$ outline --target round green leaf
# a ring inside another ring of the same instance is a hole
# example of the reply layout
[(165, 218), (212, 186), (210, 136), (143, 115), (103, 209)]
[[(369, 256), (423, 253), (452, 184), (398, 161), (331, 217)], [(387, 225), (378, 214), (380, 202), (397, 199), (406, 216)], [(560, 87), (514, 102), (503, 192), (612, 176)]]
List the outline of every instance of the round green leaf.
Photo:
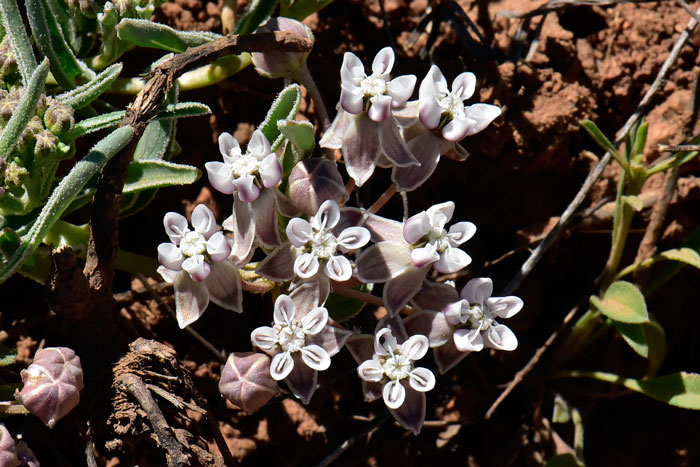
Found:
[(644, 297), (641, 292), (634, 284), (624, 281), (616, 281), (607, 290), (602, 300), (597, 297), (591, 297), (591, 304), (612, 320), (627, 323), (641, 323), (648, 322), (649, 318)]
[(700, 254), (692, 248), (683, 247), (685, 248), (672, 249), (661, 253), (660, 255), (666, 259), (680, 262), (688, 264), (697, 268), (700, 268)]

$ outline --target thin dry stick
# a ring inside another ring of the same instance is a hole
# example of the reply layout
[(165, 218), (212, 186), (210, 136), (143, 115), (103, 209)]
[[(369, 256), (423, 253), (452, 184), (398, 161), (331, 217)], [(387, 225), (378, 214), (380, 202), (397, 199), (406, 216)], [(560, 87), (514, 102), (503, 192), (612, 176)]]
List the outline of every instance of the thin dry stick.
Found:
[[(505, 288), (501, 295), (508, 295), (516, 289), (549, 247), (556, 239), (575, 211), (585, 198), (590, 188), (597, 179), (611, 158), (610, 153), (606, 153), (589, 175), (574, 199), (562, 215), (557, 225), (537, 248), (523, 265), (518, 273)], [(618, 142), (625, 136), (640, 117), (644, 109), (660, 86), (665, 76), (698, 23), (695, 19), (691, 18), (686, 27), (677, 40), (669, 56), (664, 63), (652, 85), (640, 102), (638, 107), (623, 127), (616, 135)], [(559, 329), (547, 339), (544, 345), (538, 349), (530, 360), (513, 378), (487, 411), (485, 418), (490, 418), (507, 396), (513, 391), (540, 360), (545, 351), (550, 348), (563, 329), (569, 325), (579, 308), (580, 304), (568, 313)], [(700, 14), (700, 8), (696, 11)]]
[(382, 195), (376, 200), (374, 204), (372, 204), (368, 210), (369, 213), (376, 214), (391, 198), (396, 192), (396, 184), (392, 183)]
[(672, 145), (658, 144), (659, 151), (664, 152), (670, 152), (691, 151), (700, 151), (700, 144), (688, 144)]
[[(606, 152), (599, 162), (589, 174), (581, 188), (572, 201), (562, 214), (557, 224), (554, 228), (523, 264), (518, 272), (502, 291), (501, 296), (509, 295), (518, 288), (525, 278), (542, 258), (546, 252), (557, 239), (568, 223), (574, 213), (583, 202), (592, 186), (596, 182), (611, 159), (611, 154)], [(670, 68), (677, 58), (680, 52), (698, 23), (695, 19), (691, 18), (686, 27), (677, 40), (668, 57), (663, 64), (650, 88), (643, 97), (634, 113), (630, 116), (625, 124), (616, 134), (616, 145), (621, 142), (640, 118), (654, 95), (658, 90)], [(700, 15), (700, 7), (696, 12)]]

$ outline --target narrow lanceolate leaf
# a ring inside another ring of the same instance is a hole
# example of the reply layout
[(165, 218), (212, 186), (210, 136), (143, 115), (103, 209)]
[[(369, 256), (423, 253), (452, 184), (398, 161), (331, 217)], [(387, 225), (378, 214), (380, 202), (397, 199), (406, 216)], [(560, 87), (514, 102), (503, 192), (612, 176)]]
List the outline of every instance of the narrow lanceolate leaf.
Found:
[(223, 36), (213, 33), (207, 32), (179, 31), (168, 26), (152, 22), (147, 20), (126, 18), (120, 21), (116, 28), (118, 36), (120, 39), (131, 43), (138, 46), (160, 49), (178, 53), (182, 53), (190, 47), (194, 47), (200, 45), (210, 42)]
[(265, 119), (258, 127), (266, 137), (270, 143), (273, 151), (279, 148), (284, 138), (276, 122), (280, 120), (294, 119), (298, 111), (301, 97), (300, 87), (296, 83), (285, 88), (278, 96), (272, 104)]
[(32, 46), (26, 31), (16, 0), (0, 0), (0, 12), (6, 33), (9, 35), (12, 48), (17, 60), (20, 73), (24, 83), (28, 83), (37, 65), (36, 59), (33, 53)]
[(75, 109), (78, 109), (86, 106), (96, 99), (114, 82), (121, 72), (123, 67), (121, 63), (116, 63), (107, 68), (93, 79), (86, 83), (68, 92), (55, 96), (60, 101), (69, 105)]
[(649, 365), (647, 374), (653, 375), (657, 371), (666, 355), (666, 343), (665, 332), (658, 322), (652, 320), (646, 323), (636, 324), (613, 321), (614, 326), (630, 347), (639, 355), (648, 360)]
[(19, 137), (26, 127), (30, 119), (34, 115), (37, 103), (41, 95), (44, 91), (44, 86), (49, 69), (49, 64), (47, 59), (45, 59), (34, 71), (25, 89), (25, 91), (15, 112), (12, 116), (3, 130), (0, 139), (0, 155), (6, 155), (18, 141)]
[(0, 284), (6, 280), (30, 257), (39, 245), (48, 231), (60, 217), (75, 197), (93, 176), (97, 174), (111, 158), (127, 145), (134, 135), (134, 129), (128, 125), (115, 130), (95, 145), (84, 158), (75, 165), (54, 190), (41, 211), (37, 219), (27, 234), (23, 236), (21, 244), (8, 259), (9, 260), (0, 265)]
[(614, 145), (608, 139), (597, 126), (595, 123), (589, 120), (583, 120), (581, 125), (600, 147), (611, 154), (615, 159), (623, 168), (627, 169), (628, 163), (620, 154)]
[[(150, 159), (162, 159), (171, 144), (175, 132), (177, 119), (161, 119), (149, 123), (139, 141), (133, 155), (133, 160)], [(177, 102), (179, 91), (179, 87), (176, 83), (169, 92), (167, 104), (173, 107)]]
[(267, 22), (277, 6), (278, 0), (253, 0), (245, 12), (236, 23), (234, 31), (235, 34), (247, 34), (251, 33), (261, 25)]
[(124, 188), (124, 193), (130, 193), (148, 189), (177, 185), (181, 185), (190, 184), (196, 181), (201, 175), (201, 171), (195, 167), (159, 160), (134, 160), (128, 167), (127, 177)]
[(592, 306), (614, 321), (619, 321), (625, 323), (644, 323), (649, 321), (645, 300), (641, 292), (634, 284), (624, 281), (617, 281), (610, 285), (605, 294), (602, 300), (595, 296), (591, 297), (590, 302)]
[(197, 102), (182, 102), (173, 105), (169, 105), (158, 111), (156, 118), (159, 119), (169, 119), (200, 116), (210, 114), (211, 110), (207, 105)]

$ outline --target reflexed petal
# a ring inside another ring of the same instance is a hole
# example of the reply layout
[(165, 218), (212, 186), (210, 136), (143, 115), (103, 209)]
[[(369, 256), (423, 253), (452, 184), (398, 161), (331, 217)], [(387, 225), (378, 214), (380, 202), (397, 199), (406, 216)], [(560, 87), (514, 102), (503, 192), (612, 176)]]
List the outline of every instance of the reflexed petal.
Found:
[(391, 80), (387, 85), (387, 92), (392, 98), (392, 107), (400, 107), (406, 104), (406, 103), (413, 93), (417, 79), (415, 75), (403, 75)]
[(291, 356), (289, 352), (275, 354), (272, 360), (270, 370), (272, 378), (278, 381), (283, 379), (287, 377), (292, 371), (294, 367), (294, 361)]
[(407, 102), (401, 108), (392, 108), (392, 114), (399, 126), (407, 130), (416, 124), (417, 117), (418, 119), (420, 102), (416, 100), (414, 101)]
[(276, 198), (272, 190), (264, 189), (260, 194), (259, 198), (252, 202), (252, 206), (255, 224), (255, 234), (259, 243), (266, 248), (273, 248), (279, 246), (281, 243), (278, 220)]
[(349, 260), (343, 256), (339, 255), (329, 257), (323, 270), (330, 279), (339, 282), (343, 282), (349, 280), (352, 276), (352, 266)]
[(213, 212), (205, 204), (198, 204), (193, 210), (191, 218), (192, 224), (196, 231), (204, 235), (207, 239), (219, 229)]
[[(312, 336), (311, 341), (313, 343), (320, 346), (326, 350), (331, 357), (338, 353), (352, 334), (350, 331), (335, 326), (327, 325), (321, 329), (318, 333)], [(371, 342), (369, 347), (371, 350)]]
[(160, 263), (168, 269), (176, 271), (180, 271), (182, 268), (182, 262), (185, 260), (179, 247), (171, 243), (161, 243), (158, 247), (158, 259)]
[(364, 114), (358, 114), (349, 122), (347, 132), (344, 138), (342, 149), (343, 156), (348, 174), (353, 178), (358, 186), (362, 186), (370, 177), (374, 171), (375, 167), (375, 163), (379, 155), (380, 149), (379, 137), (376, 124)]
[(300, 218), (292, 218), (289, 222), (286, 228), (286, 234), (291, 244), (296, 247), (301, 247), (313, 239), (313, 231), (311, 226), (308, 221)]
[(406, 241), (411, 244), (416, 243), (429, 233), (431, 229), (430, 219), (427, 213), (423, 211), (409, 218), (404, 222), (403, 231), (403, 236)]
[(465, 100), (469, 98), (474, 94), (476, 82), (476, 76), (472, 73), (468, 72), (464, 72), (456, 77), (452, 84), (452, 92), (462, 100)]
[(359, 114), (363, 111), (364, 103), (362, 94), (353, 92), (358, 88), (343, 83), (341, 87), (340, 104), (344, 111), (351, 114)]
[(438, 347), (433, 350), (433, 355), (440, 374), (444, 374), (451, 369), (469, 354), (471, 352), (463, 352), (456, 348), (453, 339), (450, 339), (445, 345)]
[(391, 112), (392, 97), (388, 95), (376, 95), (370, 98), (370, 102), (371, 104), (367, 114), (370, 119), (376, 122), (381, 122), (389, 119)]
[(424, 357), (429, 348), (429, 340), (427, 336), (418, 334), (420, 335), (414, 335), (410, 337), (401, 345), (404, 355), (411, 360), (416, 361)]
[(255, 183), (255, 177), (249, 174), (236, 179), (231, 182), (235, 187), (238, 193), (240, 200), (247, 203), (254, 201), (258, 198), (260, 194), (260, 190)]
[(337, 149), (341, 149), (346, 132), (353, 115), (343, 110), (339, 103), (337, 110), (337, 114), (330, 127), (325, 132), (318, 145), (323, 148)]
[(358, 272), (358, 278), (364, 282), (371, 283), (380, 283), (385, 282), (402, 274), (408, 269), (412, 267), (410, 256), (410, 246), (404, 242), (396, 242), (384, 241), (376, 244), (363, 251), (356, 259), (355, 262)]
[(177, 271), (169, 269), (163, 266), (158, 266), (157, 271), (163, 278), (165, 282), (172, 284), (175, 279), (175, 277), (182, 271)]
[(431, 132), (426, 131), (407, 142), (407, 146), (413, 155), (420, 164), (420, 166), (394, 167), (392, 173), (392, 179), (397, 185), (397, 191), (412, 191), (420, 186), (431, 176), (438, 164), (440, 157), (440, 149), (444, 140), (437, 137)]
[(364, 66), (360, 59), (351, 52), (345, 52), (340, 72), (341, 74), (341, 82), (344, 84), (353, 84), (357, 86), (360, 80), (365, 77)]
[(412, 388), (404, 383), (405, 393), (404, 403), (398, 409), (390, 409), (390, 412), (399, 423), (405, 428), (417, 435), (420, 431), (425, 419), (426, 403), (425, 393), (416, 391)]
[(382, 217), (368, 212), (362, 209), (345, 207), (341, 209), (341, 220), (335, 230), (341, 230), (353, 226), (362, 226), (368, 229), (371, 235), (371, 239), (376, 243), (387, 240), (403, 242), (403, 223)]
[(454, 118), (442, 128), (442, 135), (447, 141), (458, 142), (468, 135), (477, 122), (468, 117), (466, 118)]
[(435, 387), (436, 380), (434, 375), (431, 371), (426, 368), (418, 367), (410, 372), (409, 382), (411, 387), (417, 391), (424, 392), (431, 390)]
[(391, 316), (395, 316), (421, 288), (427, 272), (427, 268), (422, 269), (411, 267), (399, 276), (387, 282), (384, 287), (383, 294), (384, 303)]
[(308, 367), (318, 371), (324, 371), (330, 367), (330, 357), (326, 351), (320, 346), (311, 344), (306, 346), (301, 349), (301, 356), (303, 361)]
[(496, 118), (501, 115), (501, 109), (494, 105), (479, 103), (466, 107), (465, 110), (466, 116), (471, 120), (476, 122), (470, 129), (467, 135), (468, 136), (478, 133), (484, 129)]
[(390, 381), (384, 385), (382, 392), (384, 401), (387, 406), (391, 409), (396, 409), (400, 407), (404, 402), (405, 398), (406, 390), (403, 386), (399, 381)]
[(371, 235), (367, 229), (363, 227), (350, 227), (343, 230), (336, 240), (337, 240), (338, 245), (348, 250), (358, 249), (366, 245), (370, 241)]
[(277, 348), (278, 340), (277, 335), (271, 327), (264, 326), (255, 329), (251, 334), (251, 340), (253, 345), (268, 353), (274, 354), (274, 350)]
[(166, 233), (174, 245), (179, 245), (180, 239), (189, 231), (187, 219), (183, 216), (174, 212), (169, 212), (165, 214), (163, 221)]
[(224, 132), (219, 135), (218, 141), (220, 153), (225, 157), (228, 158), (232, 156), (231, 151), (233, 150), (237, 150), (237, 154), (234, 155), (240, 155), (240, 147), (238, 142), (230, 133)]
[(255, 130), (247, 147), (247, 151), (251, 154), (255, 156), (258, 160), (262, 160), (268, 156), (272, 152), (270, 144), (264, 134), (261, 130)]
[(444, 315), (446, 320), (450, 325), (455, 326), (466, 323), (469, 316), (466, 312), (469, 307), (469, 301), (463, 299), (447, 305), (443, 310)]
[(289, 243), (285, 243), (276, 249), (265, 258), (256, 268), (255, 272), (260, 275), (270, 280), (282, 282), (288, 281), (293, 279), (295, 274), (294, 267), (296, 256)]
[(294, 395), (301, 400), (304, 404), (308, 404), (316, 389), (318, 373), (317, 371), (307, 366), (303, 361), (299, 353), (295, 353), (292, 357), (294, 362), (294, 370), (286, 377), (285, 382)]
[(373, 358), (374, 354), (374, 346), (375, 336), (368, 334), (351, 335), (345, 343), (346, 347), (358, 364)]
[(448, 233), (450, 240), (454, 246), (460, 245), (465, 242), (472, 238), (476, 231), (476, 227), (473, 223), (469, 222), (459, 222), (451, 226)]
[(453, 329), (444, 318), (444, 313), (426, 310), (421, 310), (413, 313), (404, 319), (404, 324), (408, 333), (412, 335), (419, 334), (427, 336), (431, 347), (437, 347), (442, 345), (452, 338)]
[(405, 328), (402, 317), (398, 316), (392, 316), (386, 313), (377, 323), (375, 329), (375, 333), (384, 328), (390, 329), (393, 336), (395, 337), (398, 344), (401, 344), (408, 340), (408, 335)]
[(316, 255), (309, 253), (303, 253), (297, 257), (294, 263), (294, 272), (297, 276), (301, 278), (306, 279), (310, 278), (317, 274), (319, 267), (319, 263), (318, 258)]
[(392, 69), (395, 59), (394, 50), (390, 47), (385, 47), (379, 51), (375, 57), (372, 64), (372, 70), (373, 74), (377, 74), (382, 76), (387, 77)]
[(302, 327), (305, 333), (310, 335), (314, 335), (320, 332), (327, 324), (329, 315), (327, 309), (323, 307), (316, 307), (301, 318)]
[(420, 165), (407, 146), (400, 134), (399, 129), (395, 121), (392, 117), (378, 123), (379, 131), (378, 131), (381, 148), (385, 156), (396, 166), (403, 167), (414, 165)]
[(277, 299), (274, 306), (273, 317), (275, 324), (290, 324), (294, 318), (296, 313), (296, 308), (292, 299), (289, 296), (281, 294)]
[(326, 200), (321, 205), (316, 215), (312, 218), (310, 223), (316, 231), (329, 230), (336, 226), (340, 217), (340, 211), (336, 202), (332, 200)]
[(243, 298), (240, 274), (237, 267), (230, 261), (226, 260), (212, 265), (210, 275), (205, 279), (205, 284), (209, 292), (211, 301), (223, 308), (235, 311), (239, 313), (243, 311), (242, 306), (242, 298)]
[(277, 156), (274, 153), (269, 155), (260, 163), (259, 170), (263, 186), (267, 188), (272, 188), (278, 186), (283, 176), (283, 170), (281, 165)]
[(484, 347), (484, 340), (481, 333), (478, 329), (457, 329), (454, 334), (454, 343), (457, 349), (462, 352), (481, 351)]
[(440, 254), (437, 253), (436, 248), (436, 244), (429, 244), (425, 247), (413, 249), (410, 254), (411, 261), (416, 268), (424, 268), (437, 261), (440, 259)]
[(293, 287), (289, 296), (295, 303), (297, 319), (301, 319), (325, 302), (325, 298), (321, 298), (321, 291), (322, 287), (319, 280), (321, 275), (313, 280), (305, 281), (300, 284)]
[(459, 271), (471, 263), (471, 257), (464, 251), (458, 248), (449, 248), (441, 254), (439, 259), (433, 265), (434, 269), (439, 272), (446, 274), (453, 273)]
[(501, 324), (490, 327), (487, 332), (484, 333), (484, 346), (507, 351), (511, 351), (516, 349), (518, 344), (517, 336), (506, 326)]
[(484, 304), (488, 298), (493, 294), (493, 284), (491, 278), (473, 278), (464, 287), (460, 293), (460, 297), (465, 299), (472, 303)]
[(252, 206), (240, 200), (237, 194), (234, 194), (233, 211), (229, 224), (225, 220), (225, 224), (224, 228), (230, 229), (233, 234), (233, 238), (231, 255), (234, 262), (238, 265), (246, 264), (254, 252), (253, 244), (255, 237), (255, 223)]
[(430, 220), (431, 225), (435, 227), (442, 228), (450, 221), (452, 217), (454, 212), (455, 206), (454, 202), (450, 201), (442, 203), (433, 206), (427, 209), (426, 212)]
[(210, 267), (209, 263), (205, 260), (203, 255), (196, 255), (185, 259), (182, 264), (182, 269), (187, 271), (193, 280), (200, 282), (203, 281), (209, 276), (210, 272)]
[(176, 317), (180, 328), (182, 329), (199, 319), (206, 309), (209, 302), (209, 294), (207, 288), (203, 283), (193, 281), (188, 274), (180, 273), (175, 278), (173, 282), (176, 308)]
[(378, 360), (373, 358), (373, 359), (365, 361), (358, 367), (357, 371), (360, 378), (365, 381), (370, 381), (377, 382), (381, 380), (384, 375), (384, 370), (382, 366)]
[(225, 194), (230, 194), (235, 191), (235, 187), (233, 183), (233, 178), (230, 165), (215, 161), (205, 162), (205, 167), (207, 171), (210, 184), (218, 191)]
[(418, 308), (439, 311), (449, 304), (459, 300), (459, 294), (452, 284), (444, 283), (437, 283), (426, 281), (419, 292), (411, 301)]
[(515, 296), (508, 296), (506, 297), (494, 297), (486, 299), (486, 304), (493, 313), (502, 318), (509, 318), (517, 314), (523, 308), (523, 300)]
[(231, 252), (231, 245), (229, 239), (225, 236), (223, 232), (219, 231), (212, 235), (207, 242), (207, 252), (210, 256), (213, 262), (218, 263), (228, 258)]
[(392, 354), (396, 348), (398, 344), (396, 339), (393, 335), (390, 328), (386, 327), (376, 332), (374, 340), (374, 350), (375, 354), (382, 356), (387, 356)]

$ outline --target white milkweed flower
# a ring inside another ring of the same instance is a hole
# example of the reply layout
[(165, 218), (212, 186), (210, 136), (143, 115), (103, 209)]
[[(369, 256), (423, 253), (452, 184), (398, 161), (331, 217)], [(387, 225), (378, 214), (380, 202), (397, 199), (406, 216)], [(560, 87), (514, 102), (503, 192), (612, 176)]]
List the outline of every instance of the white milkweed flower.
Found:
[(364, 246), (369, 242), (371, 235), (366, 228), (357, 226), (346, 228), (336, 236), (333, 231), (340, 219), (340, 211), (336, 202), (332, 200), (326, 200), (321, 206), (310, 222), (300, 218), (291, 219), (286, 229), (289, 240), (294, 247), (301, 248), (303, 252), (294, 260), (294, 274), (303, 279), (308, 279), (314, 276), (322, 269), (329, 278), (335, 281), (348, 281), (352, 275), (352, 266), (350, 261), (337, 250), (353, 250)]
[(447, 322), (454, 330), (454, 344), (459, 351), (463, 352), (480, 351), (485, 347), (501, 350), (511, 351), (517, 348), (518, 342), (514, 333), (506, 326), (498, 323), (497, 318), (507, 319), (518, 313), (523, 308), (523, 300), (516, 296), (498, 297), (491, 297), (493, 290), (492, 280), (488, 278), (474, 278), (467, 283), (460, 293), (460, 300), (447, 305), (442, 311)]
[(255, 130), (245, 153), (242, 153), (239, 143), (230, 133), (222, 133), (219, 137), (219, 148), (223, 158), (224, 162), (212, 161), (205, 163), (210, 182), (215, 189), (226, 194), (231, 194), (237, 191), (240, 198), (243, 202), (248, 203), (255, 201), (260, 195), (261, 188), (273, 188), (280, 184), (283, 173), (282, 167), (276, 155), (271, 149), (270, 143), (260, 130)]
[[(363, 381), (376, 382), (382, 382), (382, 393), (385, 404), (391, 409), (398, 409), (404, 404), (407, 388), (420, 392), (427, 392), (435, 387), (435, 377), (431, 371), (422, 367), (414, 367), (413, 362), (422, 358), (427, 352), (429, 348), (429, 339), (423, 335), (415, 335), (408, 338), (403, 344), (398, 344), (390, 328), (384, 328), (376, 333), (374, 341), (374, 355), (372, 359), (364, 361), (358, 368), (358, 374)], [(408, 388), (403, 384), (408, 381)]]

